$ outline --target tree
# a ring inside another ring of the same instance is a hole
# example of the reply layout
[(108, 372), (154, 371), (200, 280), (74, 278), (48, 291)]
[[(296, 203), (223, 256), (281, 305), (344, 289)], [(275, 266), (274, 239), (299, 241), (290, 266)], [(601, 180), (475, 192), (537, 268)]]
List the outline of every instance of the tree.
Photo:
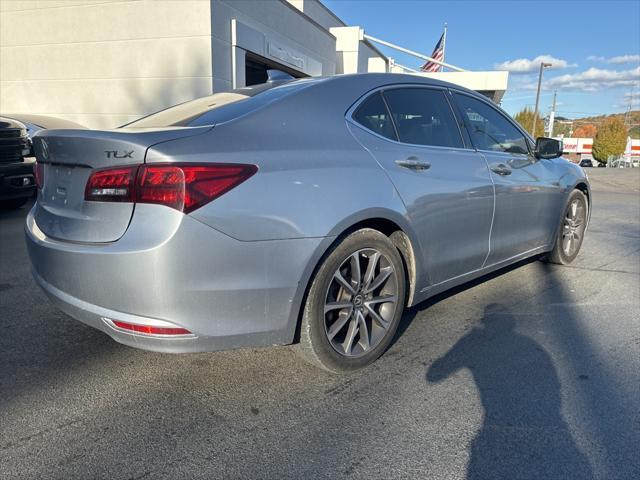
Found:
[(536, 123), (536, 131), (532, 133), (534, 113), (530, 108), (526, 107), (516, 114), (514, 118), (519, 124), (535, 138), (542, 136), (544, 136), (544, 120), (538, 113)]
[(628, 132), (628, 135), (633, 139), (640, 139), (640, 126), (635, 126), (631, 128), (630, 128)]
[(595, 137), (592, 149), (592, 154), (595, 159), (602, 163), (606, 163), (610, 156), (617, 157), (621, 156), (624, 152), (627, 140), (627, 129), (622, 118), (618, 117), (613, 117), (605, 120), (599, 129)]
[(556, 119), (554, 123), (553, 136), (555, 137), (560, 136), (567, 137), (571, 137), (570, 133), (572, 129), (572, 123), (569, 121), (560, 121)]
[(597, 129), (595, 125), (591, 124), (586, 124), (578, 126), (574, 131), (573, 134), (574, 137), (583, 138), (594, 138), (597, 133)]

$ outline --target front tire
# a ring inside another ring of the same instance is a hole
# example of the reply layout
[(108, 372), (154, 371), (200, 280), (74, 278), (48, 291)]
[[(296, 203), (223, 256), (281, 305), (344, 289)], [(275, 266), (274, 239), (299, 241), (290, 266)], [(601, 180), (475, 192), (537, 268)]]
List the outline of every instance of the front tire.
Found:
[(400, 254), (388, 237), (377, 231), (369, 228), (356, 231), (346, 237), (327, 254), (314, 276), (305, 303), (301, 324), (299, 348), (309, 362), (321, 368), (335, 373), (352, 371), (369, 365), (382, 355), (393, 339), (402, 315), (406, 299), (406, 274)]
[(551, 263), (566, 265), (572, 262), (578, 254), (582, 244), (587, 223), (588, 213), (588, 203), (585, 195), (580, 190), (573, 190), (569, 197), (562, 217), (559, 225), (553, 250), (548, 254), (544, 260)]

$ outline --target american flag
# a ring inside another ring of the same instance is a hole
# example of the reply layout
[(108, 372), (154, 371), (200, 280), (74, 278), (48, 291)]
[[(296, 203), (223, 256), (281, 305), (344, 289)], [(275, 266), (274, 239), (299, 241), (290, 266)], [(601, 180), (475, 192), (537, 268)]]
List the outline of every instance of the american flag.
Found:
[[(444, 61), (444, 43), (445, 33), (443, 33), (435, 47), (431, 56), (435, 60), (440, 61)], [(421, 67), (421, 71), (428, 72), (437, 72), (442, 70), (442, 66), (436, 63), (428, 61)]]

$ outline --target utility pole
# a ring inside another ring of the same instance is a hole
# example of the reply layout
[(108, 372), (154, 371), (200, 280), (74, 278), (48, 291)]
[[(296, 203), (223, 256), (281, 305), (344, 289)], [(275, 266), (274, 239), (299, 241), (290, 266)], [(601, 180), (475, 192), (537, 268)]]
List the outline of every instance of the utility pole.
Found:
[(554, 92), (552, 108), (549, 117), (549, 122), (548, 133), (549, 137), (553, 137), (553, 132), (555, 116), (556, 106), (557, 90), (554, 91)]
[(539, 101), (543, 71), (544, 68), (553, 66), (549, 63), (541, 62), (540, 64), (539, 77), (537, 87), (536, 101), (535, 105), (533, 121), (533, 125), (531, 135), (535, 137), (535, 131), (537, 120), (538, 111), (539, 105)]
[(632, 83), (629, 98), (629, 103), (627, 109), (626, 113), (625, 111), (624, 123), (628, 130), (629, 126), (629, 118), (630, 112), (632, 108), (633, 98), (633, 94), (634, 86)]

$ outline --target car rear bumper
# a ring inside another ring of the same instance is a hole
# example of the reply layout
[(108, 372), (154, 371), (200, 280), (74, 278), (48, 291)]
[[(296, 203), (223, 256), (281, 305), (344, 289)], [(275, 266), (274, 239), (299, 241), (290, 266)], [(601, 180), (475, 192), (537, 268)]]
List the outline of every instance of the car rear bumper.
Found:
[[(46, 236), (38, 227), (30, 211), (25, 226), (27, 243), (35, 280), (59, 308), (77, 320), (101, 330), (123, 344), (150, 350), (176, 353), (220, 350), (246, 346), (281, 344), (292, 342), (298, 311), (305, 285), (323, 238), (249, 242), (238, 241), (190, 217), (166, 207), (154, 205), (137, 205), (128, 231), (116, 242), (100, 244), (82, 244), (60, 241)], [(140, 334), (116, 328), (114, 320), (139, 325), (167, 325), (188, 329), (191, 335), (169, 336)]]

